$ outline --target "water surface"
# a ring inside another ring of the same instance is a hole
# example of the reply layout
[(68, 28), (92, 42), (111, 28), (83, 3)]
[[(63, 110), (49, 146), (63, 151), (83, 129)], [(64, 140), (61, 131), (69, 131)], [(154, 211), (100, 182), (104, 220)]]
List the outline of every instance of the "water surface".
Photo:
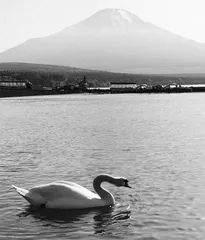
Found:
[[(203, 239), (205, 234), (205, 131), (205, 93), (185, 93), (183, 94), (141, 94), (90, 95), (82, 94), (58, 96), (47, 96), (12, 98), (5, 98), (0, 100), (0, 203), (0, 239), (99, 239), (103, 238), (136, 239)], [(51, 211), (45, 210), (35, 211), (11, 188), (11, 184), (26, 188), (43, 183), (59, 180), (74, 181), (92, 190), (92, 181), (96, 175), (105, 173), (128, 178), (133, 189), (117, 188), (108, 184), (103, 185), (114, 194), (116, 201), (116, 206), (111, 208), (95, 209), (88, 211)]]

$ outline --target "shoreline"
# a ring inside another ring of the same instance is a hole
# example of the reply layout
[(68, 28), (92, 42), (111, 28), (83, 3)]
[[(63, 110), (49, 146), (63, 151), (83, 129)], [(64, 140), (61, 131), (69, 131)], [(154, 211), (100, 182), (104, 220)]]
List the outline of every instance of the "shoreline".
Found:
[(133, 93), (140, 94), (147, 93), (151, 94), (160, 93), (181, 93), (194, 92), (192, 93), (201, 92), (205, 92), (205, 86), (193, 86), (191, 87), (185, 87), (165, 88), (160, 88), (140, 89), (129, 89), (131, 88), (125, 89), (121, 89), (99, 88), (87, 89), (83, 91), (77, 91), (57, 90), (52, 89), (50, 90), (46, 90), (26, 89), (20, 89), (4, 88), (0, 88), (0, 98), (28, 96), (49, 95), (58, 95), (86, 93), (95, 94), (124, 94)]

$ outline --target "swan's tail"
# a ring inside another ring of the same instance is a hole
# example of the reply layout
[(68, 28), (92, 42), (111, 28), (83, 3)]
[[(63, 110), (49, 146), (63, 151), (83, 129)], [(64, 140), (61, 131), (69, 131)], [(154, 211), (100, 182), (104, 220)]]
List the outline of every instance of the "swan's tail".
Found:
[(33, 193), (25, 189), (17, 187), (17, 186), (12, 185), (13, 188), (27, 201), (32, 205), (35, 206), (41, 206), (43, 203), (45, 206), (45, 200), (42, 196), (37, 193), (38, 194), (34, 193)]
[(29, 201), (28, 197), (26, 195), (30, 192), (28, 190), (21, 188), (18, 187), (13, 185), (11, 186), (23, 197), (28, 201)]

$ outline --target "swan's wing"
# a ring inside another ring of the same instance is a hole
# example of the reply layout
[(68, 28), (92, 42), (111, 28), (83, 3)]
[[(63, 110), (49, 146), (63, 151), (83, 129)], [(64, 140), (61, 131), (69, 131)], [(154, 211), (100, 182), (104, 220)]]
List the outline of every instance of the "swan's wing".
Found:
[(80, 191), (80, 192), (90, 196), (92, 195), (92, 197), (98, 197), (98, 196), (95, 192), (91, 191), (88, 189), (76, 183), (67, 181), (57, 181), (53, 183), (55, 184), (64, 185), (70, 188), (75, 189), (75, 191)]
[(33, 194), (39, 193), (46, 201), (47, 202), (52, 201), (56, 201), (60, 199), (66, 199), (66, 201), (78, 201), (91, 199), (95, 198), (99, 198), (99, 196), (98, 195), (79, 185), (75, 183), (62, 181), (58, 181), (60, 182), (55, 182), (50, 184), (42, 185), (35, 187), (29, 190)]

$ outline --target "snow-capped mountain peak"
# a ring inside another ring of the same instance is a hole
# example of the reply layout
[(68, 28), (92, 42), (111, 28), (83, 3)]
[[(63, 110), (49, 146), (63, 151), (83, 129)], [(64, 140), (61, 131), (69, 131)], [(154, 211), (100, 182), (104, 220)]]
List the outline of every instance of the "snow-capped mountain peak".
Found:
[(140, 26), (146, 24), (145, 22), (138, 18), (138, 17), (127, 11), (122, 9), (103, 9), (94, 14), (90, 17), (80, 22), (75, 25), (77, 27), (87, 27), (85, 28), (100, 30), (104, 28), (110, 28), (114, 27), (116, 28), (129, 27), (133, 27)]
[(132, 18), (130, 14), (126, 11), (125, 10), (119, 9), (118, 11), (121, 16), (124, 20), (126, 20), (130, 23), (132, 23)]

